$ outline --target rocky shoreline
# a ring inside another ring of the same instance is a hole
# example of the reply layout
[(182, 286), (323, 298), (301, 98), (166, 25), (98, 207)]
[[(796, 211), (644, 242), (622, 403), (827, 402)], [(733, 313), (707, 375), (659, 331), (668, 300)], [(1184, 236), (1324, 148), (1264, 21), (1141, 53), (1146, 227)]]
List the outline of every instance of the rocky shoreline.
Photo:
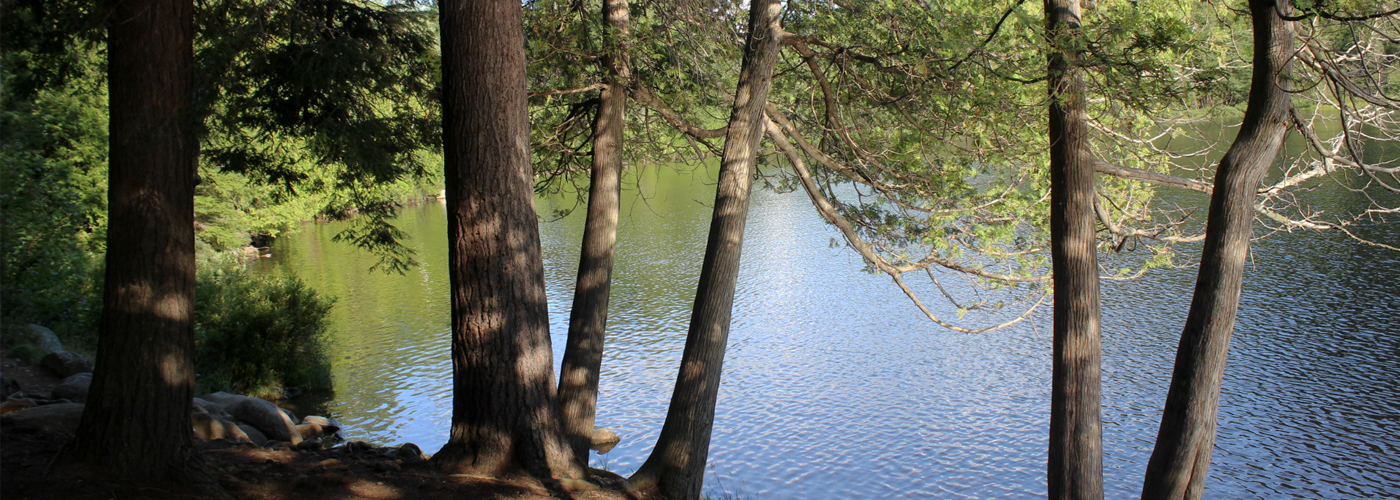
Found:
[[(591, 469), (590, 482), (542, 483), (530, 477), (498, 478), (441, 473), (428, 466), (429, 456), (413, 443), (383, 447), (360, 441), (345, 441), (341, 436), (342, 425), (332, 419), (314, 414), (298, 418), (292, 411), (266, 400), (218, 391), (192, 399), (191, 423), (196, 439), (196, 449), (225, 492), (240, 500), (418, 499), (441, 500), (465, 498), (539, 500), (562, 498), (613, 500), (637, 498), (624, 478), (608, 471)], [(208, 494), (181, 484), (130, 484), (110, 478), (78, 477), (51, 470), (49, 465), (72, 436), (80, 421), (91, 379), (92, 361), (63, 349), (57, 338), (44, 327), (28, 326), (34, 337), (27, 342), (46, 350), (38, 366), (9, 356), (3, 357), (3, 393), (0, 408), (0, 495), (6, 499), (208, 499)], [(595, 429), (593, 448), (605, 451), (619, 442), (612, 430)]]
[[(0, 397), (0, 427), (70, 434), (76, 429), (85, 405), (92, 378), (93, 362), (82, 355), (64, 350), (62, 344), (52, 331), (38, 325), (27, 325), (30, 344), (43, 352), (38, 370), (30, 370), (26, 382), (5, 376), (3, 380), (3, 393)], [(203, 440), (229, 439), (272, 448), (319, 449), (326, 443), (339, 441), (340, 424), (326, 417), (310, 415), (300, 419), (292, 412), (266, 400), (222, 392), (216, 392), (192, 399), (191, 423), (196, 437)], [(43, 381), (43, 369), (59, 379), (50, 389)], [(22, 361), (11, 359), (5, 363), (6, 368), (23, 366)], [(416, 460), (426, 459), (420, 453)]]

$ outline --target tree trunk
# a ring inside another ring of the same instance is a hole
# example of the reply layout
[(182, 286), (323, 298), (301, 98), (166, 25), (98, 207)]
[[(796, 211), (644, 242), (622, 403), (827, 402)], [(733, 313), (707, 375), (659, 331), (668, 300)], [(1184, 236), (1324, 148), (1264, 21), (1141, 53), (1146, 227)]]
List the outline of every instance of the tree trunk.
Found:
[(745, 53), (726, 136), (713, 215), (690, 325), (678, 375), (665, 422), (655, 449), (631, 480), (636, 488), (674, 500), (698, 499), (701, 493), (725, 351), (727, 343), (757, 149), (764, 130), (764, 109), (779, 49), (781, 3), (776, 0), (753, 0)]
[(1095, 249), (1093, 164), (1087, 140), (1086, 108), (1082, 70), (1079, 66), (1082, 49), (1080, 27), (1080, 0), (1045, 0), (1047, 34), (1053, 47), (1048, 57), (1052, 264), (1054, 283), (1052, 387), (1048, 462), (1047, 467), (1049, 498), (1069, 500), (1102, 499), (1102, 437), (1100, 413), (1100, 313), (1098, 271)]
[(193, 70), (193, 4), (188, 0), (127, 0), (113, 4), (109, 34), (108, 68), (110, 109), (109, 218), (103, 305), (97, 357), (90, 394), (67, 459), (95, 465), (105, 472), (126, 479), (149, 481), (168, 480), (187, 481), (199, 470), (190, 419), (194, 380), (193, 302), (195, 278), (193, 201), (195, 164), (198, 147), (190, 120)]
[(612, 30), (605, 36), (608, 41), (601, 63), (608, 73), (607, 87), (602, 90), (594, 128), (594, 139), (589, 199), (575, 294), (571, 310), (569, 328), (561, 369), (559, 395), (564, 425), (576, 458), (582, 465), (587, 463), (596, 414), (600, 370), (604, 344), (619, 211), (624, 116), (629, 76), (624, 46), (629, 27), (628, 0), (605, 0), (602, 16)]
[(1214, 442), (1219, 397), (1230, 339), (1236, 317), (1244, 269), (1253, 230), (1255, 197), (1258, 187), (1273, 162), (1287, 132), (1290, 100), (1286, 85), (1288, 60), (1292, 57), (1293, 36), (1291, 24), (1280, 17), (1277, 8), (1287, 12), (1288, 4), (1281, 0), (1276, 8), (1274, 0), (1249, 0), (1254, 32), (1254, 63), (1248, 108), (1238, 135), (1217, 168), (1196, 288), (1179, 346), (1157, 442), (1148, 465), (1143, 490), (1144, 500), (1201, 499)]
[(542, 262), (529, 159), (524, 42), (520, 2), (511, 0), (454, 0), (440, 3), (442, 46), (445, 184), (449, 214), (449, 272), (451, 291), (453, 382), (453, 414), (449, 442), (432, 458), (435, 466), (444, 471), (503, 476), (524, 472), (542, 478), (577, 478), (582, 476), (561, 428), (555, 392)]

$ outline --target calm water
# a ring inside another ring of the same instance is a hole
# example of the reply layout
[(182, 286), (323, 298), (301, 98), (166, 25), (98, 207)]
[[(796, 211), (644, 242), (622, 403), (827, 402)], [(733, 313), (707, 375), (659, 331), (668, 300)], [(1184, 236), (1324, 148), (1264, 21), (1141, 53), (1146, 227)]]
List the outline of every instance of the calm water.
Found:
[[(864, 273), (858, 255), (833, 243), (841, 237), (815, 214), (804, 194), (755, 190), (709, 462), (707, 487), (767, 499), (936, 498), (1043, 498), (1051, 350), (1049, 309), (1012, 330), (973, 335), (945, 331), (926, 321), (886, 277)], [(1400, 498), (1400, 317), (1400, 254), (1353, 244), (1342, 235), (1295, 232), (1256, 243), (1222, 396), (1219, 434), (1207, 498)], [(277, 242), (263, 272), (293, 272), (337, 300), (330, 331), (336, 394), (324, 409), (348, 426), (347, 436), (386, 445), (412, 441), (432, 453), (445, 442), (451, 410), (445, 208), (439, 202), (405, 209), (399, 226), (410, 232), (422, 266), (401, 277), (366, 272), (374, 258), (330, 240), (340, 225), (312, 225)], [(641, 465), (659, 432), (682, 349), (713, 198), (713, 176), (652, 168), (633, 173), (624, 200), (598, 424), (616, 430), (623, 442), (608, 454), (592, 456), (595, 465), (626, 473)], [(1135, 498), (1152, 444), (1195, 274), (1194, 269), (1161, 270), (1139, 281), (1103, 283), (1105, 483), (1108, 498)], [(556, 361), (562, 352), (583, 221), (582, 211), (541, 225)], [(1400, 224), (1368, 226), (1366, 234), (1393, 244), (1400, 240)], [(542, 200), (541, 213), (573, 206), (566, 200)], [(935, 312), (955, 317), (952, 307), (940, 305)], [(932, 303), (937, 290), (923, 292)]]

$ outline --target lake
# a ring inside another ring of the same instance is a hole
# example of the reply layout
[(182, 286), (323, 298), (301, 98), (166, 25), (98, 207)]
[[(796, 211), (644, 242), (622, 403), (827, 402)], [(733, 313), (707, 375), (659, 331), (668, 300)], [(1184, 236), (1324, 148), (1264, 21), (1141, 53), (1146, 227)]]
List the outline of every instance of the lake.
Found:
[[(1050, 307), (1014, 328), (979, 334), (954, 333), (928, 322), (887, 277), (863, 272), (861, 260), (814, 211), (804, 193), (755, 189), (707, 471), (707, 489), (755, 499), (1043, 498), (1050, 391)], [(1400, 253), (1359, 245), (1340, 233), (1295, 232), (1275, 235), (1255, 243), (1224, 384), (1217, 441), (1206, 498), (1400, 498), (1400, 285)], [(446, 441), (451, 410), (445, 205), (432, 202), (403, 209), (399, 222), (422, 265), (401, 276), (367, 272), (376, 258), (330, 239), (343, 226), (317, 223), (278, 240), (258, 271), (292, 273), (338, 301), (329, 318), (335, 394), (330, 400), (301, 402), (342, 421), (346, 437), (386, 445), (413, 442), (432, 454)], [(631, 169), (626, 181), (597, 423), (618, 432), (623, 441), (607, 454), (592, 454), (593, 465), (628, 474), (644, 461), (660, 431), (683, 346), (713, 200), (714, 177), (708, 170)], [(1103, 283), (1104, 484), (1107, 498), (1136, 498), (1152, 446), (1195, 276), (1195, 268), (1156, 270), (1135, 281)], [(562, 353), (583, 222), (583, 207), (560, 219), (548, 215), (575, 206), (569, 198), (540, 199), (541, 227), (556, 365)], [(1367, 236), (1393, 244), (1400, 240), (1400, 229), (1393, 223), (1362, 227)], [(957, 316), (930, 285), (921, 294), (937, 314)], [(1356, 195), (1333, 189), (1342, 206)]]

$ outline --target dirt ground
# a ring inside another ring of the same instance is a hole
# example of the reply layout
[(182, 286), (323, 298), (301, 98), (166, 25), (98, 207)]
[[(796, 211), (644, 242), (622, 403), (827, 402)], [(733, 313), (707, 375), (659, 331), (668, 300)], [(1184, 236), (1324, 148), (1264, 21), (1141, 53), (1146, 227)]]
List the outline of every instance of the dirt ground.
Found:
[[(363, 499), (386, 500), (443, 500), (482, 499), (539, 500), (566, 499), (589, 500), (626, 500), (637, 498), (622, 491), (620, 477), (601, 471), (597, 478), (605, 487), (594, 491), (566, 492), (557, 487), (551, 489), (531, 480), (512, 481), (476, 476), (441, 474), (424, 463), (407, 464), (378, 449), (344, 447), (313, 451), (271, 450), (228, 440), (199, 442), (200, 455), (225, 491), (238, 500), (320, 500)], [(0, 497), (9, 500), (125, 500), (176, 500), (211, 498), (183, 484), (131, 484), (85, 478), (46, 469), (68, 436), (9, 429), (0, 432)]]
[[(486, 477), (439, 473), (425, 462), (407, 463), (392, 454), (392, 448), (376, 448), (362, 443), (323, 450), (274, 450), (231, 440), (197, 441), (199, 455), (224, 492), (239, 500), (448, 500), (479, 499), (540, 500), (563, 499), (590, 500), (628, 500), (638, 498), (625, 492), (622, 477), (595, 469), (593, 480), (602, 487), (591, 491), (565, 491), (559, 484), (545, 485), (530, 479), (508, 480)], [(70, 437), (64, 434), (15, 428), (0, 428), (0, 499), (9, 500), (185, 500), (210, 498), (218, 495), (200, 491), (187, 484), (131, 484), (50, 468), (50, 463)], [(1, 366), (5, 375), (18, 381), (27, 393), (41, 393), (51, 390), (58, 380), (45, 370), (5, 357)]]

